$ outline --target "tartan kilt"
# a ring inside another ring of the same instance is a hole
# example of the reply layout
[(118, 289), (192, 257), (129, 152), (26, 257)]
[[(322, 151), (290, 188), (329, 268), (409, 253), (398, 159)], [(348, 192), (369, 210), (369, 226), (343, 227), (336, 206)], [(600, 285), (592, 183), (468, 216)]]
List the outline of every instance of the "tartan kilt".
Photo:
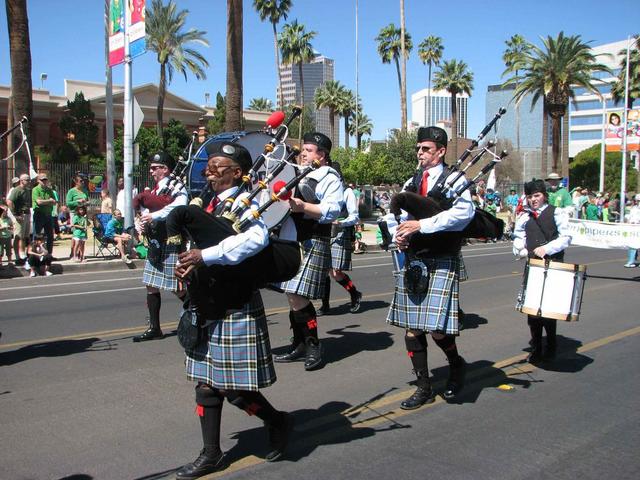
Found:
[(462, 282), (468, 280), (468, 273), (461, 251), (458, 256), (458, 261), (459, 269), (458, 273), (459, 281)]
[(148, 286), (171, 291), (177, 291), (179, 288), (179, 283), (174, 271), (178, 258), (178, 254), (180, 250), (179, 246), (163, 244), (160, 250), (160, 260), (156, 263), (152, 263), (148, 258), (145, 263), (142, 283)]
[(332, 268), (344, 271), (351, 270), (352, 265), (353, 237), (353, 227), (346, 227), (340, 231), (336, 236), (331, 239), (331, 250)]
[(260, 293), (256, 291), (249, 302), (241, 310), (214, 321), (207, 329), (207, 338), (194, 349), (185, 351), (186, 357), (185, 363), (187, 376), (189, 380), (202, 382), (219, 389), (256, 391), (261, 388), (268, 387), (277, 381), (272, 358), (266, 318)]
[(286, 293), (296, 294), (309, 299), (316, 299), (321, 298), (324, 292), (324, 283), (331, 267), (331, 255), (330, 238), (318, 236), (314, 236), (309, 240), (304, 243), (304, 257), (300, 268), (296, 276), (292, 279), (280, 284), (280, 288)]
[(409, 294), (406, 290), (404, 284), (404, 270), (394, 273), (396, 280), (396, 286), (393, 299), (387, 317), (387, 323), (403, 328), (457, 335), (459, 331), (458, 309), (459, 305), (459, 273), (458, 256), (454, 257), (444, 257), (425, 260), (430, 275), (428, 291), (422, 294)]

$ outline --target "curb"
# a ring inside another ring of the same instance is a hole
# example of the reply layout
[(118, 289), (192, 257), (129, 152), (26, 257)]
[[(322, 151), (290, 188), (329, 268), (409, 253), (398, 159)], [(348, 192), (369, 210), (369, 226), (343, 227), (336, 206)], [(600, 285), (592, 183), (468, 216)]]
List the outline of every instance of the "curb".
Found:
[[(115, 260), (100, 260), (83, 264), (79, 263), (53, 263), (49, 270), (55, 275), (61, 275), (67, 273), (90, 272), (94, 271), (115, 270), (138, 270), (142, 271), (144, 267), (144, 260), (133, 260), (132, 265), (127, 265), (119, 259)], [(6, 267), (0, 268), (0, 279), (7, 279), (25, 277), (29, 277), (30, 272), (21, 267), (16, 266), (10, 267)]]

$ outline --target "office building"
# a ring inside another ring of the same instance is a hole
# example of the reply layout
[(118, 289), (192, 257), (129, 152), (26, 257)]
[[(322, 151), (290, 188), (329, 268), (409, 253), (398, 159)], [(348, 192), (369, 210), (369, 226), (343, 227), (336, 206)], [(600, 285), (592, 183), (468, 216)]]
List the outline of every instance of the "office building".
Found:
[[(446, 91), (431, 89), (431, 96), (428, 95), (430, 89), (423, 89), (411, 95), (411, 123), (410, 127), (414, 127), (434, 125), (451, 122), (451, 95)], [(456, 101), (457, 105), (458, 120), (457, 124), (458, 130), (458, 137), (462, 138), (466, 138), (468, 134), (467, 127), (468, 102), (469, 96), (464, 93), (457, 95)], [(426, 107), (430, 97), (431, 106), (430, 110)]]

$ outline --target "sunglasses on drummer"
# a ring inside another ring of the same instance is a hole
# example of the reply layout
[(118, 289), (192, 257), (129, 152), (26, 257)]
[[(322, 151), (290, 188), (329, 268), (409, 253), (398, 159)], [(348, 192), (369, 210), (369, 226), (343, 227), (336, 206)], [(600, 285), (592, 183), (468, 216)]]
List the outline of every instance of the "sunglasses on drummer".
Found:
[[(214, 165), (208, 165), (201, 173), (202, 176), (205, 177), (207, 176), (207, 172), (211, 172), (213, 174), (218, 176), (222, 176), (226, 172), (226, 169), (237, 167), (237, 165), (233, 164), (218, 164)], [(219, 169), (225, 169), (225, 170), (221, 170)]]
[(416, 154), (417, 153), (423, 152), (425, 153), (429, 152), (431, 149), (436, 150), (437, 150), (437, 147), (432, 147), (420, 145), (419, 145), (415, 147)]

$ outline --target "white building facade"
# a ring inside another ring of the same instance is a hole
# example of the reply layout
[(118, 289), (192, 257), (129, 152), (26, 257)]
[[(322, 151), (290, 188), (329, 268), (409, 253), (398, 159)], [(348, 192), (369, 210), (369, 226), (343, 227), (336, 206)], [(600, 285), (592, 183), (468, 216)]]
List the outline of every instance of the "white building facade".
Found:
[[(415, 127), (435, 125), (450, 124), (451, 118), (451, 95), (446, 91), (431, 89), (431, 94), (429, 98), (429, 89), (423, 89), (411, 95), (411, 127)], [(458, 118), (458, 137), (463, 138), (467, 138), (468, 130), (467, 132), (468, 106), (469, 96), (464, 93), (457, 95), (456, 99)], [(430, 97), (431, 108), (428, 110), (428, 103)]]

